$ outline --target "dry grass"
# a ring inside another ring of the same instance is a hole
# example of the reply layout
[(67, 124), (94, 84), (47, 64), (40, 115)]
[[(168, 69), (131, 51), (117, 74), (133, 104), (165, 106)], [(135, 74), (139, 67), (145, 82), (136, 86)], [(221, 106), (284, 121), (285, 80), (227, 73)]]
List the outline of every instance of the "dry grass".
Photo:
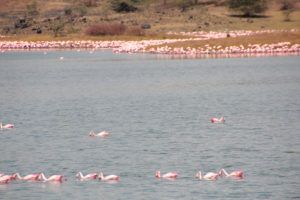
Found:
[[(246, 19), (248, 18), (232, 17), (230, 12), (224, 6), (206, 5), (199, 5), (188, 8), (185, 12), (181, 12), (179, 8), (170, 4), (166, 6), (162, 6), (162, 0), (146, 0), (136, 6), (140, 9), (133, 13), (119, 13), (113, 12), (110, 8), (110, 0), (97, 1), (97, 6), (88, 8), (86, 16), (87, 23), (83, 23), (77, 20), (76, 23), (69, 23), (65, 26), (70, 28), (66, 28), (64, 34), (69, 35), (76, 32), (78, 38), (80, 38), (85, 29), (91, 25), (99, 23), (122, 23), (128, 27), (139, 27), (145, 23), (149, 23), (151, 27), (150, 31), (158, 34), (162, 34), (169, 31), (214, 31), (237, 30), (253, 30), (276, 29), (283, 29), (287, 30), (300, 27), (300, 12), (299, 7), (291, 14), (291, 22), (284, 22), (284, 16), (276, 3), (277, 0), (271, 0), (274, 2), (265, 14), (266, 17)], [(41, 27), (44, 35), (52, 34), (51, 30), (47, 30), (46, 25), (43, 21), (50, 16), (55, 16), (63, 13), (65, 7), (74, 8), (73, 0), (56, 0), (50, 1), (40, 0), (36, 0), (40, 14), (35, 20), (36, 22), (35, 26)], [(17, 12), (26, 11), (26, 6), (33, 0), (0, 0), (0, 13), (12, 14), (13, 15)], [(0, 29), (5, 26), (13, 26), (14, 22), (12, 16), (0, 18)], [(31, 29), (32, 27), (16, 31), (17, 34), (21, 36), (34, 34)], [(168, 0), (168, 2), (175, 2), (175, 0)]]

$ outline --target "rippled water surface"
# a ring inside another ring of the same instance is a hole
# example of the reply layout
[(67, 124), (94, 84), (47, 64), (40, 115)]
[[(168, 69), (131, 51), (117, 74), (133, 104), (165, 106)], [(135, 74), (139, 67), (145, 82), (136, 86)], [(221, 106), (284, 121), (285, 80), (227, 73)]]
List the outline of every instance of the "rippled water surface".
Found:
[[(18, 172), (22, 175), (43, 171), (46, 175), (63, 174), (69, 179), (61, 184), (15, 182), (5, 185), (0, 185), (0, 199), (128, 199), (132, 200), (151, 199), (300, 199), (300, 193), (300, 75), (300, 56), (218, 59), (177, 59), (157, 57), (153, 55), (139, 55), (113, 54), (109, 51), (97, 51), (91, 54), (87, 51), (50, 51), (45, 54), (37, 52), (8, 52), (0, 54), (0, 119), (5, 123), (15, 123), (15, 129), (0, 131), (1, 152), (0, 157), (0, 172), (8, 174)], [(218, 170), (223, 167), (229, 171), (241, 169), (245, 171), (245, 180), (220, 179), (215, 182), (195, 180), (194, 176), (199, 169), (205, 172)], [(106, 174), (116, 174), (121, 176), (121, 182), (113, 184), (96, 181), (76, 182), (75, 175), (78, 170), (86, 173), (102, 171)], [(176, 181), (158, 180), (154, 178), (154, 172), (159, 169), (163, 172), (176, 171), (180, 174)], [(87, 135), (91, 129), (99, 132), (105, 129), (112, 134), (107, 138), (91, 138)], [(209, 118), (225, 116), (226, 124), (211, 124)]]

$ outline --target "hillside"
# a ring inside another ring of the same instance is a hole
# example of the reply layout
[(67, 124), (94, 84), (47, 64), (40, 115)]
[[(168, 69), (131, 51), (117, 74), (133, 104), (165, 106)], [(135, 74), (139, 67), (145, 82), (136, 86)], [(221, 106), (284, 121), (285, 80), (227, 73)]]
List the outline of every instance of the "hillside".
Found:
[(292, 29), (300, 27), (300, 1), (295, 0), (296, 4), (295, 10), (290, 15), (290, 21), (284, 21), (284, 17), (277, 0), (269, 0), (268, 10), (262, 15), (252, 18), (244, 18), (235, 15), (225, 7), (225, 0), (198, 0), (197, 4), (184, 5), (177, 0), (146, 0), (127, 0), (137, 9), (132, 12), (119, 12), (114, 11), (110, 0), (54, 0), (50, 1), (44, 0), (0, 0), (0, 30), (2, 35), (16, 35), (20, 37), (31, 35), (41, 37), (42, 35), (71, 36), (76, 38), (84, 35), (87, 28), (95, 24), (102, 23), (121, 23), (127, 27), (144, 27), (146, 34), (150, 35), (161, 34), (171, 31), (216, 31), (239, 30), (245, 29), (250, 30), (279, 29)]

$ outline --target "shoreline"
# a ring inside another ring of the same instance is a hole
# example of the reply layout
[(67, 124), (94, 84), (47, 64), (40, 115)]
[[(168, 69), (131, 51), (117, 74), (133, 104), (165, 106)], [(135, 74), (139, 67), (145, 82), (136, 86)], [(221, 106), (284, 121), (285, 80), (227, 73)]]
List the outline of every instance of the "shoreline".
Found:
[(172, 35), (191, 36), (190, 38), (178, 39), (153, 39), (134, 41), (119, 40), (105, 41), (81, 40), (40, 41), (0, 41), (0, 50), (2, 53), (8, 50), (26, 50), (69, 49), (88, 49), (92, 51), (99, 49), (111, 49), (115, 53), (146, 53), (166, 55), (183, 55), (193, 57), (199, 57), (209, 55), (224, 55), (233, 54), (237, 55), (270, 54), (300, 54), (300, 31), (293, 29), (291, 30), (275, 30), (253, 31), (246, 31), (212, 32), (193, 32), (167, 33)]

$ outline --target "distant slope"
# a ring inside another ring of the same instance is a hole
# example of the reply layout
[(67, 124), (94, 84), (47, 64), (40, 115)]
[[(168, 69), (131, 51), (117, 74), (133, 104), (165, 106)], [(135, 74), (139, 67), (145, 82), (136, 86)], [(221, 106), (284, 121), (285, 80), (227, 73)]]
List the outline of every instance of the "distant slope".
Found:
[[(65, 35), (71, 34), (80, 35), (84, 34), (84, 30), (91, 25), (98, 23), (109, 22), (107, 23), (115, 22), (122, 23), (128, 27), (136, 26), (139, 27), (145, 24), (149, 24), (151, 28), (146, 31), (149, 33), (161, 33), (171, 31), (203, 31), (218, 30), (222, 31), (226, 30), (247, 29), (253, 30), (268, 29), (290, 29), (300, 27), (300, 18), (299, 3), (296, 9), (291, 15), (291, 22), (284, 22), (283, 13), (279, 9), (278, 0), (269, 1), (269, 8), (264, 17), (247, 19), (245, 18), (233, 17), (224, 5), (224, 1), (202, 0), (198, 0), (198, 5), (191, 5), (183, 8), (178, 0), (167, 0), (165, 6), (162, 0), (135, 0), (136, 4), (131, 0), (125, 0), (138, 8), (136, 12), (122, 13), (118, 13), (112, 10), (111, 4), (112, 0), (34, 0), (0, 0), (0, 33), (9, 35), (14, 34), (22, 35), (39, 34), (53, 34), (57, 28)], [(37, 14), (32, 14), (34, 10), (36, 10)]]

